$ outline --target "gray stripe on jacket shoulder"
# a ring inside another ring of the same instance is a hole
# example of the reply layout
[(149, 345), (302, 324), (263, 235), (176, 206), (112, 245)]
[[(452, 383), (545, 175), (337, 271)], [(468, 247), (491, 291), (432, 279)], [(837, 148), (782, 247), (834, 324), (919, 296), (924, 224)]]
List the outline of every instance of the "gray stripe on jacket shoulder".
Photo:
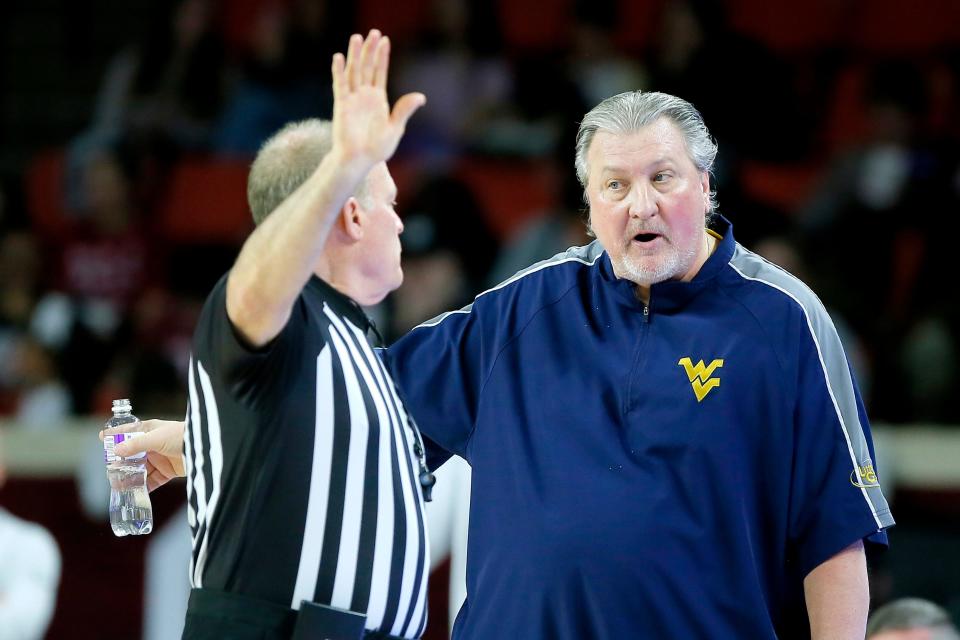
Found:
[[(506, 280), (489, 289), (475, 296), (474, 301), (482, 296), (505, 287), (529, 275), (547, 268), (570, 262), (579, 262), (586, 265), (593, 265), (602, 254), (604, 250), (601, 244), (596, 240), (587, 245), (570, 247), (565, 251), (545, 260), (536, 263), (518, 272)], [(473, 303), (458, 310), (446, 312), (416, 326), (412, 330), (438, 325), (449, 316), (455, 314), (469, 314), (472, 309)]]
[(824, 306), (817, 296), (799, 279), (744, 248), (738, 244), (729, 265), (745, 279), (760, 282), (780, 291), (795, 301), (803, 310), (811, 336), (816, 347), (828, 389), (848, 446), (851, 459), (851, 480), (861, 491), (879, 528), (891, 526), (894, 522), (885, 499), (875, 477), (870, 477), (873, 466), (857, 407), (852, 376), (836, 329)]

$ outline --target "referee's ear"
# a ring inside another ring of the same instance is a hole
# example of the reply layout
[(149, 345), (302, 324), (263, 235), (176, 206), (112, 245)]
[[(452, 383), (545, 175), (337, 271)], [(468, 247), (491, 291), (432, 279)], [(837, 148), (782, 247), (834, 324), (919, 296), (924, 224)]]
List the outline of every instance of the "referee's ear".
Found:
[(341, 209), (336, 225), (345, 236), (348, 242), (358, 242), (363, 236), (364, 230), (365, 214), (359, 201), (351, 195)]

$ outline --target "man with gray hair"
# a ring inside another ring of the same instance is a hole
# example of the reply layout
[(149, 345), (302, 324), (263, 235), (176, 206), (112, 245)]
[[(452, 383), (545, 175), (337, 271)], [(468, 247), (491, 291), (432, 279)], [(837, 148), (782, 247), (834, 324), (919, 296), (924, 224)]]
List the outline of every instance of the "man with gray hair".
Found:
[(717, 212), (710, 174), (717, 149), (698, 111), (685, 100), (661, 93), (628, 92), (607, 99), (585, 115), (577, 139), (576, 165), (596, 241), (533, 265), (477, 297), (471, 305), (423, 323), (381, 354), (428, 440), (430, 467), (455, 453), (472, 465), (466, 599), (453, 630), (455, 639), (768, 638), (863, 639), (869, 602), (864, 544), (884, 545), (893, 520), (879, 486), (867, 415), (832, 321), (815, 295), (802, 282), (735, 243), (731, 224)]
[(423, 323), (385, 351), (384, 358), (425, 434), (441, 448), (465, 458), (472, 466), (466, 599), (453, 634), (460, 640), (517, 637), (568, 640), (583, 638), (863, 638), (869, 606), (864, 542), (886, 545), (885, 528), (894, 524), (877, 480), (867, 416), (834, 327), (818, 298), (800, 281), (735, 243), (731, 224), (717, 213), (710, 175), (717, 149), (698, 111), (686, 101), (663, 93), (629, 92), (606, 99), (584, 117), (577, 137), (576, 164), (596, 241), (540, 262), (476, 297), (472, 305)]
[(919, 598), (903, 598), (893, 601), (877, 609), (870, 617), (867, 627), (867, 640), (960, 640), (960, 634), (946, 610), (932, 602)]

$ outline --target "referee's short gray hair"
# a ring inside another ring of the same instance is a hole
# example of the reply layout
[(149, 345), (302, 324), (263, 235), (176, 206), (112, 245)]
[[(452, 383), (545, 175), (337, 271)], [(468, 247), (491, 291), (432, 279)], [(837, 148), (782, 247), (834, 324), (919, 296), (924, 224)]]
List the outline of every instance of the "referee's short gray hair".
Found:
[[(627, 134), (635, 132), (663, 117), (670, 119), (677, 127), (683, 136), (689, 156), (699, 172), (711, 173), (718, 149), (705, 124), (701, 115), (691, 103), (670, 94), (654, 92), (630, 91), (605, 99), (586, 114), (580, 125), (576, 140), (576, 150), (575, 165), (577, 176), (584, 190), (584, 200), (589, 204), (586, 191), (589, 175), (587, 159), (589, 149), (596, 132), (601, 130), (616, 134)], [(715, 190), (711, 190), (708, 213), (712, 214), (717, 206)]]
[[(248, 178), (247, 191), (248, 202), (254, 221), (258, 225), (303, 183), (309, 178), (332, 148), (332, 122), (319, 119), (308, 119), (287, 124), (263, 143), (251, 166)], [(365, 180), (358, 188), (355, 196), (362, 199), (365, 195)]]

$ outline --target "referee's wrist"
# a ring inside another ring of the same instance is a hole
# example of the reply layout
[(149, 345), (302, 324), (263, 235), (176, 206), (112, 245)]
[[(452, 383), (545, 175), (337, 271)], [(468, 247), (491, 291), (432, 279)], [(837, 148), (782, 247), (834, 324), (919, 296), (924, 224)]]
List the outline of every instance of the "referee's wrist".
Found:
[(335, 144), (324, 160), (329, 162), (336, 172), (346, 178), (362, 180), (370, 170), (377, 163), (372, 160), (360, 154), (351, 154)]

